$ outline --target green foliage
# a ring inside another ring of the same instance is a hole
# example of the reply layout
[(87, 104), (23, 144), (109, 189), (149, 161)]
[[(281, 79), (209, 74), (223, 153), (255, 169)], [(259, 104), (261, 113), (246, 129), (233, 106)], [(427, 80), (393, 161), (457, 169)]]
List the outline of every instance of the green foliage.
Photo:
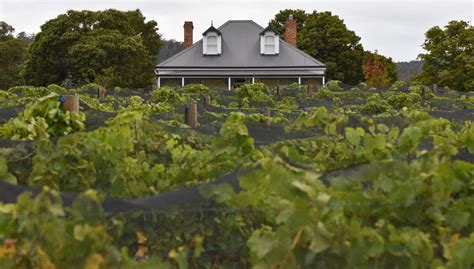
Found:
[(139, 111), (146, 114), (159, 113), (163, 112), (167, 112), (173, 109), (172, 104), (167, 102), (157, 103), (147, 103), (142, 97), (135, 95), (133, 96), (126, 97), (124, 101), (123, 99), (122, 105), (120, 111)]
[(16, 105), (20, 102), (18, 97), (16, 94), (6, 91), (0, 90), (0, 107), (3, 108), (12, 106)]
[(24, 97), (30, 97), (34, 98), (43, 97), (49, 94), (50, 92), (49, 88), (43, 87), (23, 86), (16, 86), (9, 89), (8, 92), (23, 96)]
[(398, 110), (404, 108), (402, 107), (412, 108), (417, 105), (420, 105), (421, 100), (421, 96), (419, 94), (415, 93), (397, 93), (399, 94), (392, 95), (387, 98), (387, 103), (391, 105), (394, 108)]
[(66, 80), (70, 83), (77, 84), (96, 82), (107, 87), (113, 87), (118, 86), (135, 88), (148, 86), (154, 77), (153, 70), (154, 63), (153, 57), (159, 53), (160, 40), (155, 21), (145, 22), (145, 18), (139, 10), (125, 12), (110, 9), (103, 11), (69, 11), (45, 23), (42, 27), (31, 46), (29, 59), (26, 64), (25, 75), (27, 82), (35, 85), (60, 84)]
[(74, 266), (78, 268), (135, 268), (146, 265), (162, 268), (168, 268), (169, 264), (163, 263), (158, 259), (152, 259), (146, 262), (138, 262), (131, 259), (124, 249), (120, 250), (114, 243), (113, 237), (107, 231), (120, 229), (122, 223), (117, 220), (108, 224), (104, 220), (101, 205), (101, 200), (95, 191), (88, 191), (80, 195), (70, 207), (63, 206), (61, 199), (56, 192), (47, 190), (34, 197), (28, 192), (19, 196), (16, 204), (0, 204), (0, 238), (4, 243), (0, 248), (0, 267), (5, 268), (64, 268)]
[(320, 88), (314, 95), (315, 98), (322, 99), (327, 99), (331, 100), (336, 97), (335, 93), (327, 88), (325, 85), (324, 87)]
[(55, 146), (46, 140), (38, 146), (37, 153), (33, 160), (33, 169), (29, 178), (30, 184), (35, 185), (45, 185), (61, 191), (80, 190), (85, 190), (89, 188), (110, 189), (112, 196), (126, 198), (137, 197), (149, 194), (154, 194), (167, 190), (185, 182), (201, 182), (223, 174), (235, 167), (236, 160), (243, 160), (254, 151), (253, 139), (248, 135), (248, 131), (244, 124), (244, 114), (231, 114), (221, 128), (220, 135), (204, 148), (199, 147), (194, 139), (188, 142), (185, 138), (177, 135), (170, 134), (159, 125), (153, 125), (143, 119), (142, 113), (136, 112), (124, 112), (109, 122), (108, 126), (86, 133), (78, 133), (59, 139)]
[(398, 90), (402, 87), (405, 86), (405, 82), (403, 81), (397, 81), (393, 82), (393, 83), (390, 88), (390, 90), (394, 90), (394, 91)]
[(378, 94), (374, 94), (368, 98), (367, 103), (362, 106), (360, 110), (363, 114), (371, 115), (383, 113), (389, 111), (391, 108), (387, 101), (381, 99), (380, 95)]
[(474, 36), (474, 28), (469, 22), (463, 21), (451, 21), (442, 29), (437, 26), (430, 29), (425, 34), (426, 38), (423, 47), (428, 53), (418, 55), (424, 61), (422, 73), (415, 79), (425, 84), (437, 84), (441, 86), (447, 86), (458, 91), (470, 91), (474, 90), (474, 67), (472, 63), (474, 58), (474, 48), (473, 44)]
[(272, 97), (271, 99), (270, 93), (265, 84), (261, 83), (256, 83), (254, 84), (245, 84), (236, 89), (236, 97), (241, 101), (248, 104), (250, 102), (263, 102), (265, 103), (272, 102)]
[[(96, 84), (68, 90), (53, 84), (45, 88), (17, 87), (9, 91), (0, 91), (0, 98), (7, 114), (24, 103), (28, 108), (41, 98), (49, 98), (50, 91), (79, 94), (88, 115), (108, 118), (104, 126), (91, 128), (94, 123), (85, 131), (23, 143), (4, 141), (0, 146), (0, 178), (9, 182), (45, 189), (33, 198), (24, 193), (15, 204), (0, 205), (0, 268), (70, 267), (87, 268), (300, 268), (465, 268), (472, 265), (474, 209), (473, 189), (474, 167), (469, 158), (474, 151), (474, 125), (467, 117), (433, 118), (437, 102), (447, 102), (459, 113), (457, 106), (469, 107), (471, 96), (447, 95), (420, 98), (421, 84), (407, 92), (395, 91), (341, 90), (335, 81), (309, 97), (300, 84), (276, 97), (263, 86), (247, 89), (243, 98), (227, 93), (217, 96), (210, 90), (160, 89), (146, 95), (131, 95), (121, 88), (111, 91), (104, 102), (99, 102), (95, 94)], [(129, 202), (142, 205), (144, 197), (199, 184), (200, 193), (213, 200), (201, 204), (177, 205), (176, 210), (111, 212), (104, 213), (99, 205), (103, 196), (125, 199), (139, 199)], [(152, 113), (176, 110), (183, 98), (198, 98), (204, 95), (212, 96), (216, 106), (199, 111), (200, 128), (192, 129), (184, 125), (182, 114), (178, 112), (147, 116)], [(234, 172), (238, 175), (239, 190), (227, 185), (204, 184)], [(63, 206), (57, 194), (49, 189), (82, 193), (71, 206)], [(271, 127), (260, 128), (263, 105), (271, 108)], [(253, 101), (262, 92), (270, 99), (266, 105)], [(272, 136), (262, 144), (258, 133)], [(250, 100), (235, 113), (236, 107), (245, 99)], [(320, 102), (319, 98), (327, 94), (330, 99)], [(51, 107), (56, 108), (57, 97)], [(327, 107), (315, 107), (322, 103)]]
[(342, 90), (342, 87), (339, 85), (341, 85), (341, 81), (335, 80), (332, 80), (328, 81), (325, 85), (325, 87), (331, 91), (338, 91)]
[(346, 116), (328, 113), (327, 108), (321, 107), (313, 110), (309, 113), (305, 112), (301, 113), (295, 121), (291, 124), (286, 127), (287, 131), (294, 128), (297, 129), (304, 127), (316, 126), (327, 134), (332, 135), (336, 134), (336, 130), (339, 125), (346, 122), (347, 120)]
[(0, 179), (12, 184), (17, 184), (17, 180), (15, 176), (8, 172), (8, 165), (6, 157), (0, 156)]
[(27, 56), (28, 47), (28, 43), (25, 41), (11, 37), (0, 37), (0, 89), (7, 89), (11, 87), (23, 84), (23, 80), (21, 76), (21, 72), (22, 68)]
[(11, 119), (0, 127), (0, 137), (16, 140), (32, 140), (38, 138), (46, 138), (50, 136), (60, 136), (68, 134), (74, 131), (82, 130), (84, 127), (85, 116), (82, 112), (76, 113), (71, 113), (62, 109), (59, 95), (52, 93), (44, 97), (39, 98), (34, 102), (26, 105), (25, 109), (15, 118)]
[(142, 42), (140, 38), (126, 36), (118, 31), (108, 30), (94, 30), (93, 32), (86, 35), (76, 44), (69, 48), (68, 53), (71, 58), (73, 67), (80, 75), (77, 79), (79, 83), (88, 82), (94, 82), (109, 88), (117, 86), (133, 88), (144, 87), (150, 85), (153, 78), (149, 70), (153, 68), (153, 59)]
[(295, 101), (295, 100), (289, 97), (284, 97), (284, 98), (276, 102), (275, 107), (276, 109), (280, 110), (284, 110), (290, 112), (298, 109), (298, 105)]
[(360, 43), (360, 39), (353, 31), (349, 30), (341, 19), (330, 12), (318, 12), (306, 13), (301, 10), (281, 10), (269, 24), (279, 31), (283, 36), (284, 30), (284, 24), (291, 13), (294, 16), (297, 22), (298, 31), (297, 36), (297, 47), (301, 49), (315, 58), (324, 62), (327, 68), (326, 74), (328, 78), (342, 81), (349, 84), (356, 84), (363, 80), (362, 67), (363, 54), (364, 50)]
[(182, 91), (185, 92), (192, 93), (196, 93), (206, 91), (210, 90), (209, 89), (208, 87), (202, 84), (188, 84), (181, 88)]
[[(279, 158), (264, 158), (259, 161), (259, 169), (240, 179), (241, 192), (236, 193), (220, 185), (206, 194), (233, 207), (248, 207), (259, 210), (266, 220), (247, 241), (253, 266), (265, 268), (297, 268), (301, 267), (316, 268), (359, 268), (398, 267), (417, 268), (433, 265), (455, 268), (469, 264), (472, 260), (467, 252), (473, 247), (471, 213), (473, 209), (470, 185), (473, 181), (474, 165), (463, 161), (453, 161), (448, 157), (456, 152), (446, 151), (446, 147), (460, 147), (465, 143), (458, 139), (465, 130), (454, 133), (443, 120), (434, 120), (422, 115), (413, 115), (418, 121), (404, 130), (400, 136), (385, 126), (379, 125), (367, 132), (360, 128), (345, 128), (346, 139), (336, 139), (339, 150), (345, 149), (347, 155), (353, 153), (372, 160), (370, 169), (363, 169), (356, 173), (328, 178), (329, 187), (321, 181), (318, 174), (299, 166), (295, 166)], [(415, 151), (421, 141), (432, 135), (437, 141), (433, 151), (418, 153), (417, 158), (411, 161), (392, 159), (393, 153), (405, 156)], [(334, 156), (325, 152), (327, 142), (315, 145), (316, 140), (312, 140), (315, 154)], [(299, 154), (306, 155), (313, 153), (309, 151), (310, 143)], [(451, 139), (439, 139), (445, 136)]]
[(154, 102), (165, 102), (173, 104), (177, 103), (181, 98), (180, 94), (172, 88), (170, 87), (161, 87), (163, 88), (156, 89), (152, 91), (151, 96), (151, 100)]
[[(275, 16), (269, 23), (269, 26), (278, 31), (282, 37), (284, 35), (286, 23), (290, 15), (292, 15), (297, 24), (297, 29), (302, 29), (304, 26), (305, 21), (308, 16), (308, 15), (305, 10), (297, 9), (296, 10), (292, 9), (287, 9), (283, 10), (280, 10)], [(299, 32), (297, 32), (298, 36), (299, 39)]]
[[(394, 63), (391, 57), (387, 57), (383, 55), (377, 54), (377, 58), (383, 67), (389, 84), (397, 81), (398, 77), (397, 65)], [(374, 58), (374, 53), (373, 53), (369, 51), (365, 51), (364, 54), (365, 54), (365, 58), (370, 57)]]

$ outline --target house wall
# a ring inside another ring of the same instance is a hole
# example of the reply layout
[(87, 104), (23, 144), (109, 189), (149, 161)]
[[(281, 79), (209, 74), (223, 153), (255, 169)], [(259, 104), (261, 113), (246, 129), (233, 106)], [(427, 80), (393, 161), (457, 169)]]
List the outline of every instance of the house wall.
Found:
[(179, 78), (161, 78), (160, 81), (160, 86), (163, 87), (176, 87), (181, 86), (181, 79)]
[[(228, 90), (228, 77), (216, 78), (185, 78), (185, 85), (194, 84), (203, 84), (212, 89)], [(294, 83), (298, 83), (298, 78), (276, 78), (278, 77), (270, 78), (263, 78), (255, 77), (255, 82), (261, 82), (265, 84), (270, 88), (280, 87), (281, 88), (285, 88), (289, 86)], [(162, 87), (168, 86), (169, 87), (177, 87), (181, 86), (182, 80), (181, 78), (164, 78), (162, 77), (160, 82)], [(307, 78), (301, 77), (301, 84), (305, 85), (310, 84), (317, 88), (322, 86), (322, 78)], [(232, 89), (243, 83), (252, 83), (252, 77), (232, 77), (231, 81), (232, 85)]]
[(257, 82), (261, 82), (265, 84), (270, 88), (278, 87), (283, 88), (285, 88), (296, 82), (297, 84), (298, 80), (297, 78), (256, 78), (255, 81)]
[(314, 86), (312, 87), (318, 88), (322, 86), (322, 78), (302, 78), (301, 83), (304, 85), (311, 84)]
[(192, 84), (201, 84), (205, 85), (211, 89), (227, 89), (228, 78), (185, 78), (185, 85)]

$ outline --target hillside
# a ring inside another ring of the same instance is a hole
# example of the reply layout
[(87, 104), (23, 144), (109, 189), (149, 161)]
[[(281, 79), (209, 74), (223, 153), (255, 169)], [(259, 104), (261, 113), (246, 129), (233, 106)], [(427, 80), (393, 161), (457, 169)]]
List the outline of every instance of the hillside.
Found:
[(407, 81), (411, 79), (413, 77), (421, 73), (422, 68), (423, 64), (423, 61), (415, 60), (407, 62), (398, 62), (396, 63), (398, 74), (398, 79), (403, 81)]

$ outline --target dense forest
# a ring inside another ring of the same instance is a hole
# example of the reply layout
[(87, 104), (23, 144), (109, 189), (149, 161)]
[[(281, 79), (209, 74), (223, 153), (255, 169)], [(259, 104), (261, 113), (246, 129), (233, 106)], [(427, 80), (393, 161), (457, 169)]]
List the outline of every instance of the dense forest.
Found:
[(396, 63), (398, 75), (398, 79), (402, 81), (408, 81), (415, 76), (420, 74), (422, 70), (423, 62), (424, 61), (416, 60), (411, 60), (413, 61), (405, 62), (398, 62)]

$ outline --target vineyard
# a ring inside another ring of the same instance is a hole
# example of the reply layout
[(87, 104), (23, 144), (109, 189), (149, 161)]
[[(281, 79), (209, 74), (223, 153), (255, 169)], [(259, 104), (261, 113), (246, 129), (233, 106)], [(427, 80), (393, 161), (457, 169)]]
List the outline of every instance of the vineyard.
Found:
[[(473, 268), (474, 258), (474, 94), (399, 82), (388, 87), (346, 86), (337, 81), (331, 81), (319, 89), (296, 84), (284, 89), (269, 88), (262, 84), (246, 84), (233, 91), (217, 91), (201, 85), (146, 90), (108, 89), (105, 97), (98, 98), (99, 85), (90, 84), (68, 90), (55, 85), (40, 87), (19, 86), (0, 92), (0, 268), (364, 268)], [(63, 108), (64, 96), (79, 96), (80, 113), (70, 112)], [(185, 120), (185, 112), (196, 105), (197, 126), (190, 127)]]

